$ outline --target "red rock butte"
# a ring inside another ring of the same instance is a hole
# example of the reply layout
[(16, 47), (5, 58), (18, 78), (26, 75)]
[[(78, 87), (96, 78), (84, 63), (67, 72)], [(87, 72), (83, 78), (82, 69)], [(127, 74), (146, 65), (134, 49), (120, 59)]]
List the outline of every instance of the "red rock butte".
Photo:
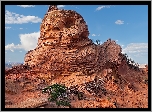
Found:
[(40, 28), (40, 37), (38, 38), (38, 42), (37, 47), (33, 50), (29, 51), (26, 55), (24, 64), (29, 66), (32, 67), (37, 67), (40, 69), (53, 74), (69, 74), (73, 72), (80, 72), (83, 74), (92, 74), (92, 73), (100, 71), (104, 66), (106, 62), (118, 62), (120, 57), (119, 55), (121, 52), (121, 47), (114, 42), (116, 41), (111, 41), (111, 39), (107, 40), (107, 42), (106, 42), (101, 45), (97, 45), (93, 43), (91, 39), (88, 38), (89, 34), (88, 27), (82, 16), (76, 12), (71, 10), (62, 10), (53, 5), (54, 6), (50, 6), (48, 11), (45, 15), (44, 19), (42, 21)]

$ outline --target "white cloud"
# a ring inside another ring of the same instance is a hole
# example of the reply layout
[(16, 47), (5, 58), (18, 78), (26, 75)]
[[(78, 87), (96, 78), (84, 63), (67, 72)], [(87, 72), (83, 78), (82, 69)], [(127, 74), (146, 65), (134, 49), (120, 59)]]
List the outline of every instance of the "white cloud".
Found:
[(92, 34), (92, 36), (97, 36), (94, 34)]
[(148, 43), (131, 43), (127, 45), (127, 47), (122, 50), (123, 52), (128, 53), (148, 53)]
[(30, 7), (35, 7), (35, 5), (17, 5), (17, 6), (25, 8)]
[(10, 12), (6, 10), (5, 13), (5, 24), (19, 24), (32, 22), (33, 23), (37, 23), (42, 21), (42, 19), (36, 16), (27, 16), (21, 15), (11, 12)]
[(36, 48), (39, 36), (40, 36), (40, 32), (35, 32), (33, 33), (25, 34), (21, 34), (19, 35), (20, 41), (21, 43), (17, 45), (14, 45), (14, 43), (6, 45), (5, 48), (5, 50), (11, 50), (12, 52), (16, 49), (24, 49), (25, 51), (34, 50), (32, 49)]
[(32, 33), (26, 34), (21, 34), (19, 35), (21, 44), (24, 50), (26, 51), (33, 50), (37, 45), (38, 39), (40, 35), (40, 32), (36, 32)]
[(12, 53), (13, 51), (14, 53), (14, 50), (10, 49)]
[(97, 11), (102, 9), (105, 8), (110, 8), (110, 6), (98, 6), (100, 7), (96, 8)]
[(23, 51), (18, 51), (21, 52)]
[(118, 41), (117, 39), (116, 42)]
[(24, 28), (18, 28), (22, 30)]
[(11, 29), (11, 27), (5, 27), (5, 29)]
[(76, 7), (74, 8), (78, 9), (80, 8)]
[(118, 20), (114, 23), (116, 24), (120, 24), (118, 25), (124, 24), (124, 21), (120, 20)]
[(13, 52), (14, 52), (14, 49), (22, 49), (22, 46), (18, 44), (19, 45), (14, 45), (14, 43), (10, 44), (9, 44), (5, 46), (5, 50), (9, 50)]
[(57, 5), (58, 8), (62, 8), (66, 6), (64, 5)]
[(125, 47), (122, 48), (122, 53), (126, 53), (128, 56), (128, 58), (130, 58), (136, 62), (137, 63), (143, 63), (141, 64), (146, 63), (148, 63), (148, 43), (131, 43), (129, 44)]
[(121, 47), (124, 47), (124, 45), (121, 45)]

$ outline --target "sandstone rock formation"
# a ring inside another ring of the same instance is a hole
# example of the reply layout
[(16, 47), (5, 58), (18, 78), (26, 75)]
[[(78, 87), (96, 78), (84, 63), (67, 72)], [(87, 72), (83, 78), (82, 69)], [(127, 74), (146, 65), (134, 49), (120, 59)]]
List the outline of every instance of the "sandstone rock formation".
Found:
[(55, 6), (50, 6), (48, 11), (45, 16), (40, 27), (40, 37), (39, 37), (37, 46), (35, 49), (28, 52), (25, 57), (25, 66), (26, 64), (31, 67), (35, 66), (42, 70), (46, 71), (52, 74), (53, 75), (62, 74), (69, 75), (73, 72), (79, 72), (85, 75), (88, 75), (99, 71), (104, 67), (106, 63), (117, 62), (118, 62), (119, 58), (119, 54), (121, 53), (121, 47), (114, 42), (109, 39), (103, 44), (99, 46), (95, 45), (88, 37), (89, 33), (86, 23), (81, 15), (74, 11), (70, 10), (60, 10)]

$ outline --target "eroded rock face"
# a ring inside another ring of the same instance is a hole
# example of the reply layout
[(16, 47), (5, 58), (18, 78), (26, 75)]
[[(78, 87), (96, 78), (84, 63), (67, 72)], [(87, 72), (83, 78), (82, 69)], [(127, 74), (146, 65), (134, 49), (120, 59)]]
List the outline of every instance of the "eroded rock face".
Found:
[(121, 47), (115, 43), (115, 42), (110, 39), (106, 42), (101, 45), (96, 45), (88, 38), (89, 32), (86, 23), (81, 15), (74, 11), (70, 10), (60, 10), (55, 6), (50, 6), (48, 11), (44, 18), (40, 27), (41, 27), (40, 36), (38, 40), (38, 45), (35, 49), (28, 52), (25, 57), (25, 61), (24, 64), (28, 64), (29, 66), (33, 66), (38, 67), (43, 71), (48, 71), (53, 74), (57, 75), (58, 74), (69, 74), (75, 72), (82, 72), (82, 74), (87, 75), (100, 71), (105, 65), (106, 62), (118, 62), (119, 58), (119, 53), (121, 53)]
[(71, 45), (72, 43), (76, 43), (76, 41), (80, 41), (80, 40), (88, 38), (89, 33), (88, 28), (86, 24), (86, 23), (81, 15), (74, 11), (70, 10), (58, 10), (56, 6), (52, 6), (48, 11), (44, 18), (40, 27), (41, 31), (40, 32), (40, 36), (39, 40), (38, 45), (43, 44), (43, 42), (44, 42), (49, 45), (58, 44), (63, 45)]

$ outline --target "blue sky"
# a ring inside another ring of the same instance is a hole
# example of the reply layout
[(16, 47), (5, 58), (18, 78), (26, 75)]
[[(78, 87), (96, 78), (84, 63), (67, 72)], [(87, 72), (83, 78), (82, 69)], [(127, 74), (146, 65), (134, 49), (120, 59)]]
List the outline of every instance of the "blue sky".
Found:
[[(58, 8), (69, 10), (74, 10), (83, 16), (84, 20), (87, 22), (88, 28), (90, 33), (89, 38), (95, 40), (99, 39), (101, 42), (105, 42), (109, 38), (116, 41), (116, 43), (122, 46), (122, 52), (125, 53), (136, 62), (140, 64), (148, 64), (148, 6), (144, 5), (58, 5)], [(31, 50), (35, 48), (39, 37), (40, 25), (42, 20), (48, 9), (48, 5), (6, 5), (5, 8), (5, 61), (18, 62), (24, 62), (24, 57), (28, 50)]]

